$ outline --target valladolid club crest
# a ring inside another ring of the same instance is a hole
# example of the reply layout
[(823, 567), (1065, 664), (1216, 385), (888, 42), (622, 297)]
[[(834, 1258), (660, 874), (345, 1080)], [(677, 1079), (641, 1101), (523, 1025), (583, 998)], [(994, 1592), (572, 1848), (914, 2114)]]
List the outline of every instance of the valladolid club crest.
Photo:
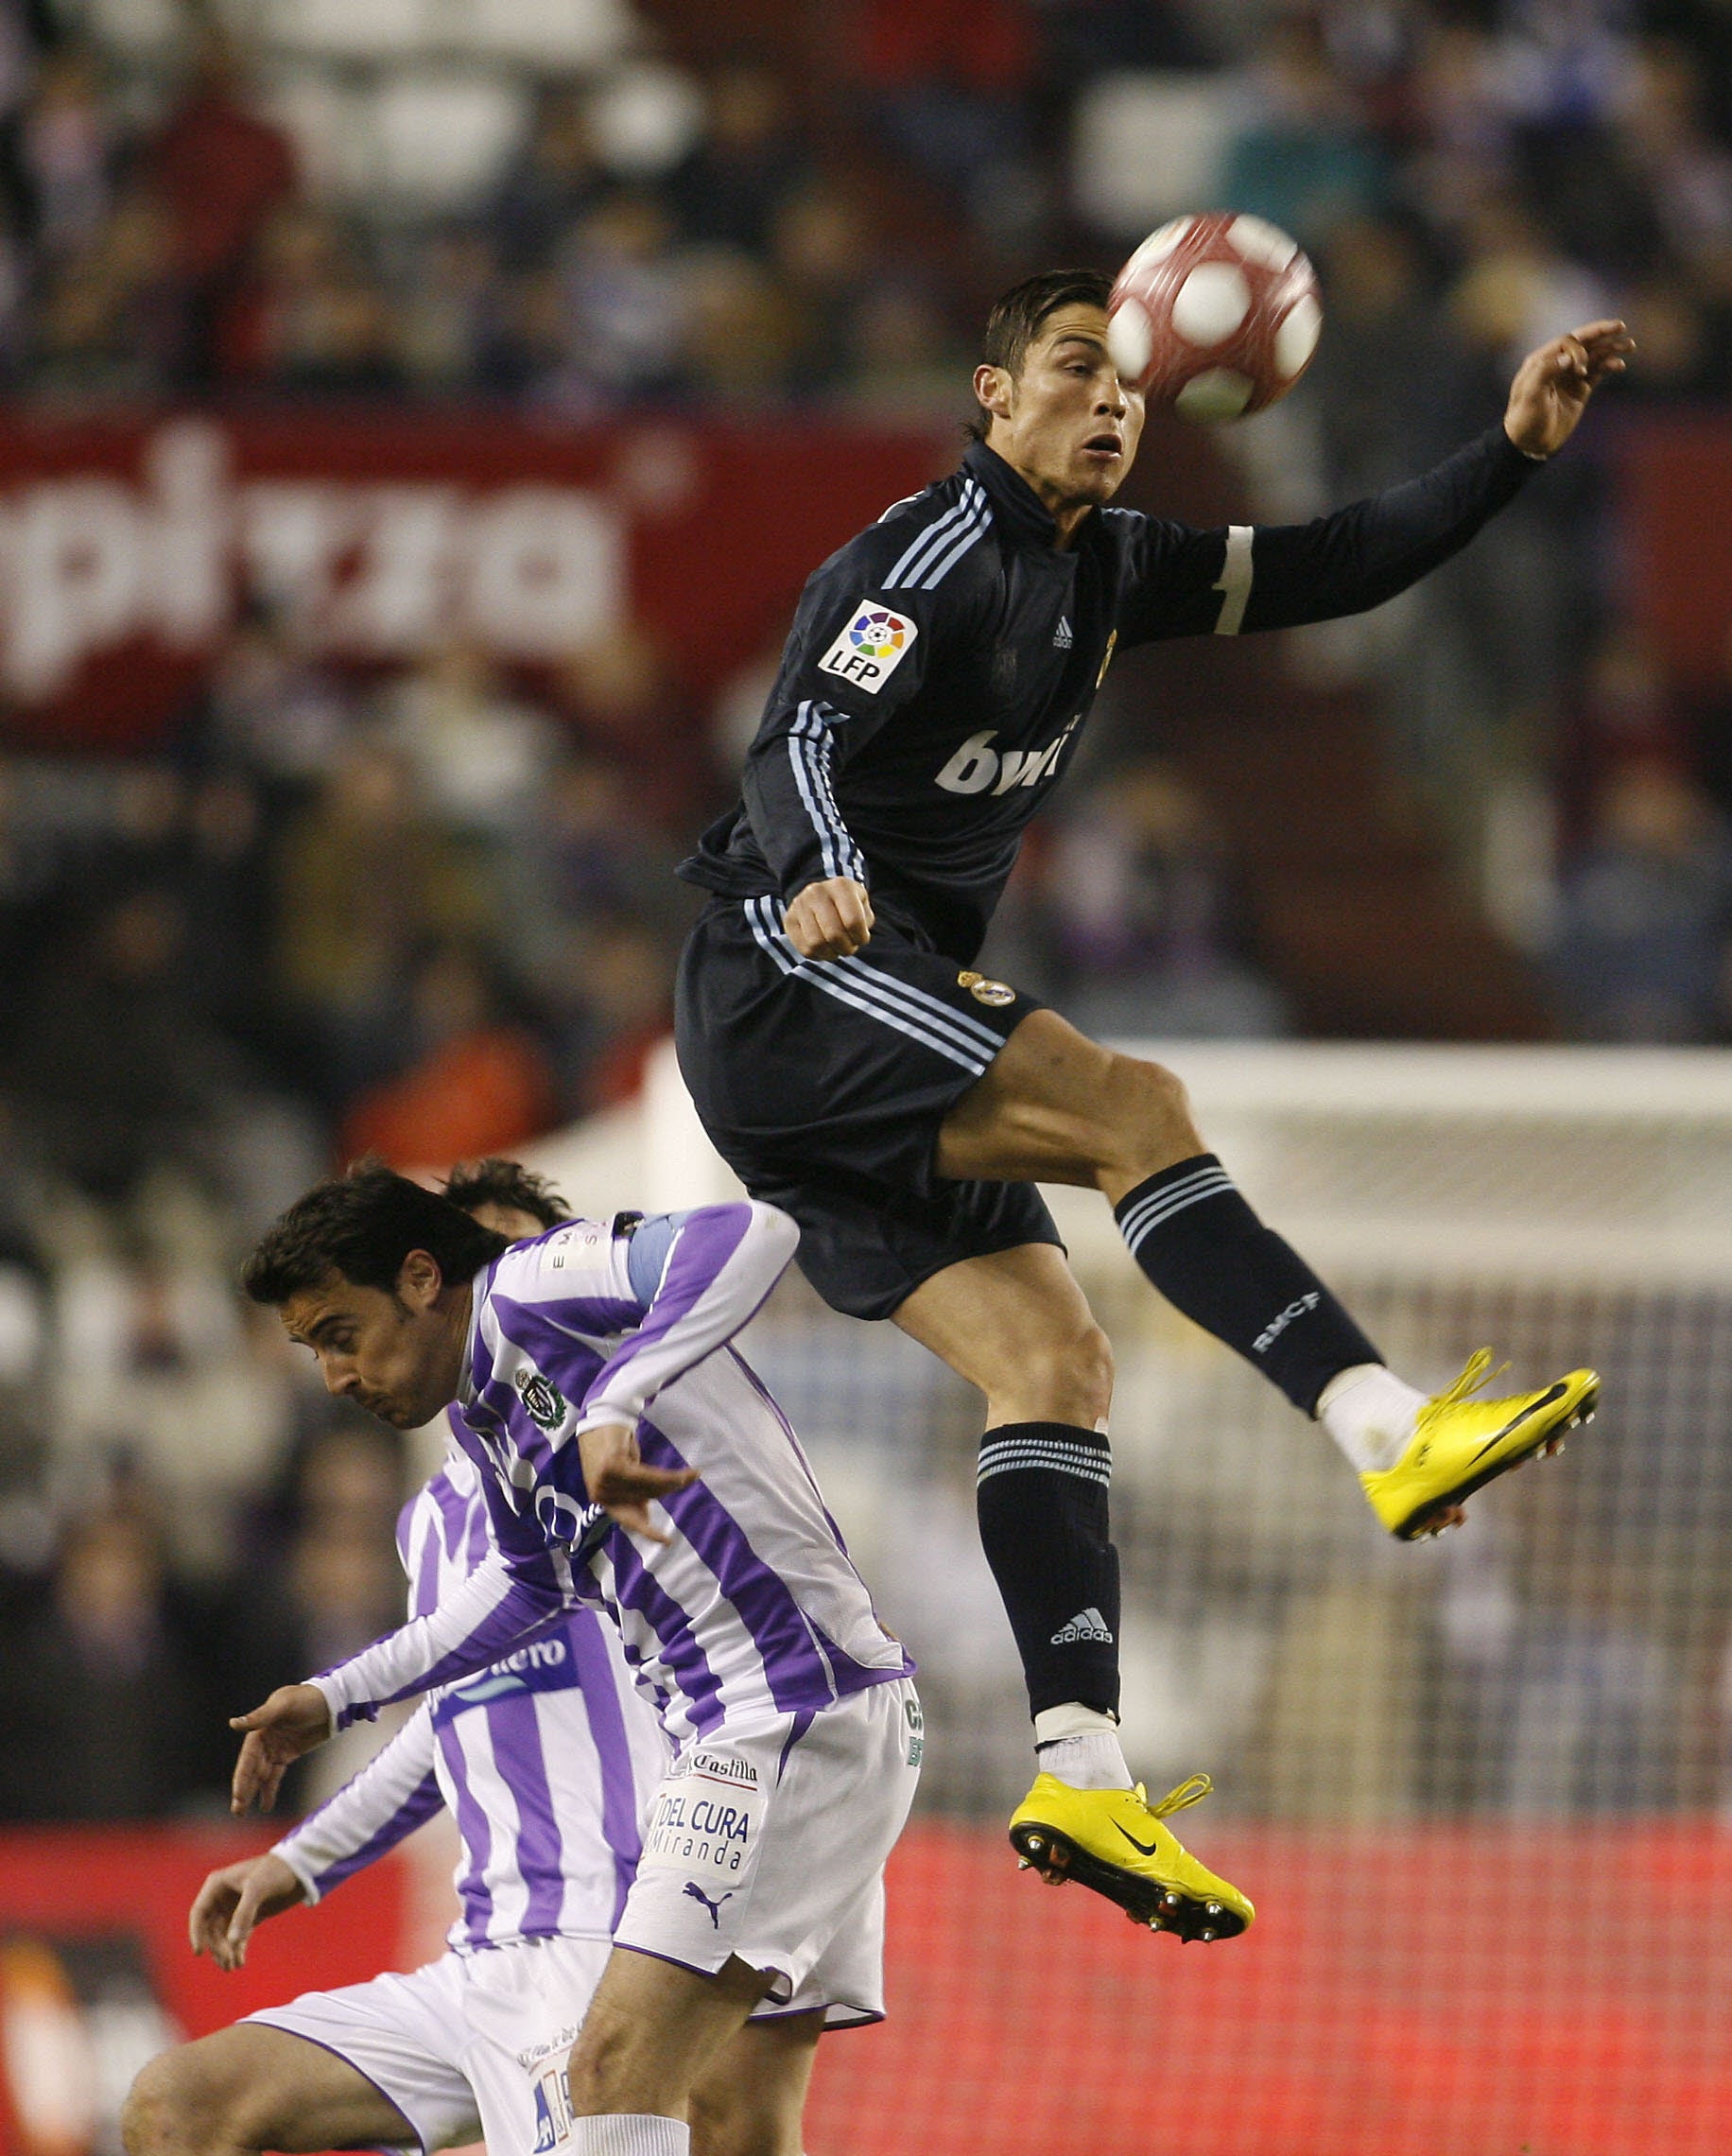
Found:
[(551, 1431), (563, 1418), (567, 1405), (563, 1398), (546, 1378), (538, 1371), (521, 1370), (515, 1381), (517, 1390), (527, 1412), (539, 1427)]

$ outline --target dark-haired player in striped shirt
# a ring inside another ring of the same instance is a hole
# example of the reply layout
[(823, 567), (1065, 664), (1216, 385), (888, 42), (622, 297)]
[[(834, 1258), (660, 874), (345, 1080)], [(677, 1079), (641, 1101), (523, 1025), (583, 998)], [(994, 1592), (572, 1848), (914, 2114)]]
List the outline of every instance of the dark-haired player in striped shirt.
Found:
[(1432, 1400), (1401, 1381), (1305, 1261), (1256, 1218), (1196, 1128), (1179, 1080), (1159, 1066), (1101, 1049), (1018, 989), (981, 977), (974, 961), (1029, 821), (1063, 774), (1117, 648), (1168, 637), (1278, 628), (1354, 613), (1387, 600), (1460, 549), (1570, 436), (1595, 388), (1633, 349), (1620, 322), (1601, 321), (1548, 341), (1517, 369), (1502, 420), (1423, 478), (1303, 526), (1196, 530), (1109, 506), (1138, 446), (1143, 402), (1118, 379), (1106, 347), (1107, 278), (1079, 270), (1028, 279), (994, 308), (974, 383), (980, 420), (960, 470), (883, 515), (815, 571), (801, 600), (736, 809), (709, 830), (682, 873), (713, 893), (682, 962), (677, 1019), (681, 1064), (708, 1133), (748, 1188), (799, 1222), (801, 1267), (833, 1307), (865, 1318), (892, 1317), (986, 1394), (979, 1487), (981, 1534), (1026, 1664), (1040, 1773), (1012, 1829), (1019, 1850), (1155, 1919), (1189, 1859), (1131, 1784), (1117, 1732), (1118, 1590), (1107, 1522), (1111, 1351), (1064, 1259), (1037, 1178), (1100, 1189), (1149, 1280), (1186, 1314), (1248, 1358), (1342, 1447), (1383, 1524), (1408, 1539), (1458, 1520), (1464, 1497), (1586, 1417), (1597, 1388), (1591, 1371), (1509, 1400), (1476, 1399), (1483, 1360)]

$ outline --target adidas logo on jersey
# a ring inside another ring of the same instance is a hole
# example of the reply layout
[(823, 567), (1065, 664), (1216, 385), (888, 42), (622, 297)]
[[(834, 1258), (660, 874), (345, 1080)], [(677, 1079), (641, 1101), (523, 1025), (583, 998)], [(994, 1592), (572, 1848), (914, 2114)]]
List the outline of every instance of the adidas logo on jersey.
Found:
[(1098, 1608), (1091, 1606), (1076, 1615), (1052, 1635), (1050, 1643), (1056, 1646), (1085, 1642), (1112, 1644), (1115, 1637)]
[(1074, 635), (1068, 617), (1062, 616), (1053, 638), (1053, 648), (1062, 651), (1068, 651), (1073, 647)]

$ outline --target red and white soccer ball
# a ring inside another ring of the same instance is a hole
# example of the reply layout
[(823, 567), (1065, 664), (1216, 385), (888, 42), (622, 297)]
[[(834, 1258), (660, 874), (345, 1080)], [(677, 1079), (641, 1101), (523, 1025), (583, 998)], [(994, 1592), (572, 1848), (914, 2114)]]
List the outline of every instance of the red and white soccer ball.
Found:
[(1187, 419), (1203, 424), (1220, 423), (1259, 411), (1284, 396), (1305, 373), (1317, 345), (1323, 319), (1315, 271), (1295, 242), (1273, 223), (1250, 215), (1209, 213), (1176, 217), (1148, 236), (1120, 271), (1109, 303), (1109, 350), (1121, 377), (1143, 390), (1151, 403), (1169, 404)]

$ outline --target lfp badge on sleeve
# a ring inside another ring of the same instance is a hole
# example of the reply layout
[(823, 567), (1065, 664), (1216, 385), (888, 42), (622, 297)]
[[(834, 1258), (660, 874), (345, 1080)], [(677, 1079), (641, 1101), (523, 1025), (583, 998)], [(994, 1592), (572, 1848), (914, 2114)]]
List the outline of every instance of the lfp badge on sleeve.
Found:
[(908, 652), (919, 632), (913, 620), (888, 608), (861, 603), (818, 664), (819, 669), (848, 681), (875, 695)]

